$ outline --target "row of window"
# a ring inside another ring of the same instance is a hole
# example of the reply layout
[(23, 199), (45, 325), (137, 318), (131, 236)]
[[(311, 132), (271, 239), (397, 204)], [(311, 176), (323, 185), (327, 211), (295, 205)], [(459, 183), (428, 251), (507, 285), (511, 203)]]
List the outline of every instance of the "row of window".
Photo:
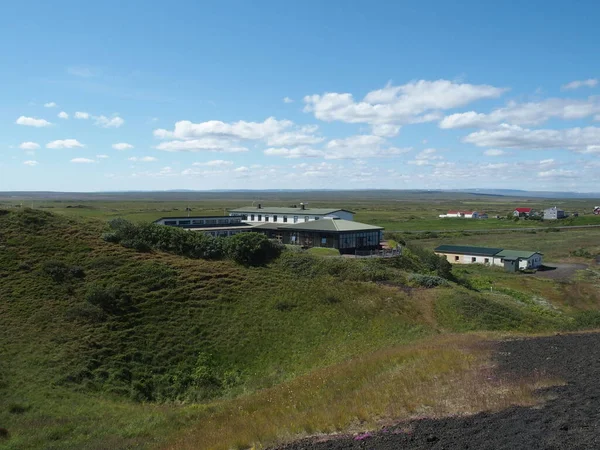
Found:
[(165, 220), (163, 225), (174, 226), (181, 225), (179, 226), (188, 225), (209, 225), (226, 224), (239, 223), (241, 219), (229, 219), (197, 219), (189, 220), (191, 219), (181, 220)]
[[(261, 214), (256, 215), (251, 213), (250, 217), (250, 221), (257, 221), (259, 222), (263, 221), (263, 215)], [(273, 215), (271, 220), (274, 222), (278, 222), (278, 215)], [(271, 216), (264, 215), (264, 221), (269, 223)], [(284, 215), (282, 218), (283, 223), (288, 223), (288, 216)], [(293, 223), (298, 223), (299, 220), (299, 216), (293, 216)], [(309, 216), (304, 216), (304, 222), (309, 222)], [(243, 220), (248, 220), (248, 215), (242, 216)], [(321, 217), (314, 217), (314, 220), (319, 220)]]

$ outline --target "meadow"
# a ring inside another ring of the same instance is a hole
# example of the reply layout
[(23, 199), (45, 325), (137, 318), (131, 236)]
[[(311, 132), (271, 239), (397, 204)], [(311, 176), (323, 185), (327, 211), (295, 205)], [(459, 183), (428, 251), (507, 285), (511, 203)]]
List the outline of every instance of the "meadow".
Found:
[[(356, 219), (395, 223), (408, 241), (403, 259), (384, 261), (350, 261), (317, 252), (285, 252), (279, 259), (263, 266), (246, 266), (227, 259), (213, 261), (186, 257), (164, 251), (141, 252), (102, 239), (109, 219), (120, 217), (140, 222), (183, 213), (188, 206), (197, 215), (222, 213), (223, 208), (247, 205), (253, 194), (232, 194), (231, 198), (184, 199), (146, 198), (35, 198), (32, 210), (24, 199), (0, 198), (0, 427), (7, 430), (10, 438), (0, 441), (2, 448), (70, 449), (75, 448), (260, 448), (316, 433), (364, 431), (405, 417), (462, 414), (535, 403), (534, 388), (561, 382), (535, 377), (519, 382), (487, 379), (493, 340), (509, 336), (589, 329), (600, 327), (600, 274), (591, 257), (572, 256), (573, 249), (584, 248), (596, 256), (600, 229), (475, 233), (453, 230), (422, 236), (400, 226), (424, 210), (422, 222), (434, 221), (437, 210), (462, 209), (479, 198), (404, 199), (340, 198), (333, 193), (311, 200), (311, 205), (343, 207), (357, 211)], [(476, 266), (454, 267), (450, 275), (432, 263), (428, 250), (441, 243), (497, 245), (511, 247), (526, 246), (544, 252), (547, 260), (583, 262), (591, 266), (567, 282)], [(524, 199), (492, 199), (498, 212)], [(285, 204), (295, 201), (290, 194), (273, 194), (270, 203)], [(595, 202), (579, 200), (568, 203), (583, 211)], [(437, 287), (425, 288), (422, 280), (437, 280)], [(101, 308), (107, 298), (112, 308)]]

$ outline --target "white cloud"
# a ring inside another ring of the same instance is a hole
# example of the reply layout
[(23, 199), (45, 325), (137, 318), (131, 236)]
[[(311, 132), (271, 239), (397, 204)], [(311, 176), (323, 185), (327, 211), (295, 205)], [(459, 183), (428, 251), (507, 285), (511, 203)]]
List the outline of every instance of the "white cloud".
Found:
[(31, 166), (31, 167), (36, 166), (39, 164), (37, 161), (33, 160), (28, 160), (23, 162), (24, 165)]
[(57, 149), (78, 148), (82, 148), (85, 146), (75, 139), (66, 139), (64, 140), (57, 140), (50, 142), (46, 144), (46, 148), (53, 149)]
[(401, 127), (397, 125), (387, 124), (377, 124), (372, 126), (372, 134), (377, 136), (386, 137), (392, 137), (396, 136), (399, 132)]
[(49, 108), (53, 108), (59, 106), (54, 102), (49, 102), (44, 104), (44, 107)]
[(509, 149), (565, 149), (583, 153), (596, 153), (600, 148), (600, 128), (596, 127), (574, 128), (557, 130), (551, 129), (528, 129), (513, 125), (502, 124), (497, 130), (481, 130), (467, 135), (462, 141), (482, 147), (495, 147)]
[(243, 152), (249, 151), (246, 147), (235, 145), (231, 140), (214, 138), (201, 138), (203, 139), (183, 140), (176, 140), (162, 143), (155, 147), (156, 149), (170, 152), (195, 152), (206, 151), (230, 153)]
[(112, 145), (112, 148), (116, 150), (122, 151), (134, 148), (134, 146), (128, 143), (117, 143)]
[(85, 164), (89, 164), (96, 163), (97, 161), (92, 159), (84, 158), (74, 158), (69, 161), (72, 163)]
[(86, 120), (90, 118), (90, 114), (86, 112), (82, 112), (79, 111), (75, 112), (74, 117), (77, 119), (81, 119)]
[(69, 117), (68, 113), (67, 113), (63, 111), (61, 111), (58, 115), (59, 118), (64, 119), (68, 119)]
[(316, 144), (322, 142), (324, 138), (310, 134), (305, 133), (301, 131), (295, 131), (291, 132), (287, 132), (276, 134), (267, 138), (267, 144), (271, 146), (290, 146), (309, 145)]
[(578, 176), (577, 172), (572, 170), (554, 169), (550, 169), (552, 170), (542, 171), (538, 172), (537, 176), (541, 178), (548, 178), (552, 177), (561, 178), (573, 178)]
[(94, 75), (91, 69), (87, 67), (75, 66), (73, 67), (69, 67), (67, 70), (68, 73), (75, 76), (84, 77), (91, 77)]
[(20, 116), (16, 121), (15, 123), (19, 125), (38, 127), (44, 127), (52, 125), (51, 123), (44, 119), (40, 119), (32, 118), (33, 117)]
[(170, 131), (162, 129), (158, 129), (153, 132), (155, 136), (162, 139), (169, 138), (173, 138), (182, 140), (209, 137), (216, 137), (234, 139), (245, 139), (252, 140), (265, 139), (281, 132), (285, 129), (292, 126), (293, 122), (286, 120), (278, 120), (272, 117), (268, 117), (264, 122), (252, 122), (240, 121), (232, 123), (226, 123), (214, 120), (200, 123), (193, 123), (189, 121), (182, 121), (176, 122), (174, 130)]
[(508, 153), (504, 151), (499, 149), (489, 149), (482, 152), (487, 156), (493, 156), (493, 157), (506, 155)]
[(561, 87), (562, 90), (572, 90), (577, 89), (583, 87), (588, 87), (592, 88), (596, 86), (598, 84), (598, 80), (596, 79), (589, 79), (585, 80), (576, 80), (566, 84)]
[(573, 120), (582, 119), (600, 113), (600, 97), (591, 97), (586, 100), (564, 99), (553, 98), (538, 102), (523, 103), (509, 102), (507, 106), (495, 110), (488, 114), (472, 111), (454, 114), (445, 117), (440, 121), (439, 126), (444, 129), (459, 128), (486, 128), (495, 126), (501, 123), (507, 123), (515, 125), (537, 125), (553, 118), (565, 120)]
[(117, 116), (110, 118), (103, 116), (94, 116), (95, 123), (94, 124), (101, 127), (106, 128), (118, 128), (123, 125), (125, 121), (121, 117)]
[(288, 98), (287, 96), (283, 98), (283, 102), (287, 104), (292, 103), (295, 101), (289, 97)]
[(264, 154), (268, 156), (279, 156), (287, 158), (314, 157), (321, 157), (325, 156), (325, 152), (321, 150), (316, 150), (311, 148), (307, 146), (298, 146), (300, 147), (288, 148), (284, 147), (276, 148), (269, 148), (264, 150)]
[(150, 156), (146, 156), (142, 157), (132, 157), (128, 158), (129, 161), (136, 162), (153, 162), (158, 161), (158, 159), (154, 157)]
[(96, 158), (99, 159), (108, 159), (109, 157), (109, 155), (101, 154), (100, 155), (96, 155)]
[(25, 150), (36, 150), (40, 148), (40, 145), (34, 142), (28, 141), (29, 142), (24, 142), (19, 145), (19, 148)]
[(212, 161), (204, 162), (195, 162), (191, 165), (196, 166), (202, 166), (217, 167), (221, 167), (233, 165), (233, 161), (221, 160), (210, 160)]
[(432, 165), (440, 167), (446, 165), (447, 163), (439, 161), (445, 158), (437, 153), (437, 149), (431, 148), (427, 148), (420, 152), (415, 156), (414, 160), (408, 161), (409, 164), (420, 166), (425, 166)]
[(325, 159), (350, 159), (380, 157), (387, 157), (399, 155), (407, 152), (411, 150), (410, 148), (399, 148), (387, 146), (387, 141), (383, 138), (379, 136), (369, 135), (358, 135), (340, 139), (335, 139), (328, 142), (325, 147)]
[(248, 167), (244, 166), (241, 166), (236, 168), (232, 171), (239, 173), (244, 173), (249, 171), (250, 169)]
[(506, 89), (485, 85), (460, 84), (445, 80), (428, 81), (422, 80), (398, 86), (388, 85), (382, 89), (376, 90), (367, 94), (361, 102), (356, 102), (350, 93), (326, 93), (322, 95), (313, 95), (304, 97), (305, 107), (305, 112), (313, 112), (316, 118), (326, 121), (341, 121), (350, 123), (387, 124), (402, 124), (428, 122), (439, 118), (441, 110), (445, 110), (463, 106), (476, 100), (494, 98), (499, 97)]

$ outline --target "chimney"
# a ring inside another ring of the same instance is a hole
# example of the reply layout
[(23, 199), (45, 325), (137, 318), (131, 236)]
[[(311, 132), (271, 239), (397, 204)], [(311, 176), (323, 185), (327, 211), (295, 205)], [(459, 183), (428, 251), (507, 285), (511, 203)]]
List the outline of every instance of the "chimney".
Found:
[(262, 209), (262, 205), (263, 204), (259, 203), (257, 209)]
[(300, 204), (302, 210), (305, 210), (305, 204), (303, 203)]

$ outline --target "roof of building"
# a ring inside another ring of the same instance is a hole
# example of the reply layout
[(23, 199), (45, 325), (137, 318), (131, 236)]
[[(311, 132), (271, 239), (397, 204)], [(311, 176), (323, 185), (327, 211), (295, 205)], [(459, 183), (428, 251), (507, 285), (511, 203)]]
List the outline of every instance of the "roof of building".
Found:
[(343, 211), (353, 214), (355, 212), (337, 208), (307, 208), (303, 209), (300, 207), (269, 207), (263, 206), (259, 208), (255, 205), (246, 207), (231, 209), (230, 212), (237, 213), (254, 213), (279, 214), (302, 215), (328, 215), (339, 211)]
[(231, 219), (236, 217), (219, 215), (220, 216), (174, 216), (160, 217), (153, 222), (157, 222), (161, 220), (191, 220), (214, 219)]
[(249, 230), (253, 228), (253, 226), (245, 223), (237, 224), (224, 225), (224, 224), (212, 226), (193, 226), (195, 225), (182, 227), (190, 231), (199, 231), (197, 232), (207, 231), (238, 230), (242, 229), (244, 230), (248, 229)]
[(541, 254), (540, 252), (530, 251), (505, 250), (503, 250), (494, 256), (499, 257), (506, 259), (528, 259), (533, 256), (537, 254)]
[(448, 211), (447, 215), (448, 214), (467, 214), (471, 215), (475, 212), (473, 211), (457, 211), (451, 210), (453, 211)]
[(261, 230), (286, 230), (309, 231), (338, 232), (353, 232), (368, 231), (383, 230), (383, 227), (340, 219), (323, 219), (306, 222), (295, 223), (284, 223), (286, 224), (272, 222), (260, 224), (252, 227)]
[(464, 254), (482, 256), (493, 256), (502, 251), (504, 249), (498, 248), (477, 247), (473, 246), (447, 245), (440, 245), (433, 251), (440, 253), (460, 254)]
[(517, 207), (519, 208), (515, 208), (515, 212), (516, 211), (520, 213), (530, 213), (532, 210), (532, 208)]

